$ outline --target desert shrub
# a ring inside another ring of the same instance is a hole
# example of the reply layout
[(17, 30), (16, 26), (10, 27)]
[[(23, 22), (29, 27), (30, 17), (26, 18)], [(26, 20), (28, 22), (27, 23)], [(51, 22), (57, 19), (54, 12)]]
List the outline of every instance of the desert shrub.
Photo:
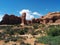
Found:
[(9, 39), (5, 39), (5, 43), (8, 43), (9, 41)]
[(6, 34), (0, 32), (0, 40), (3, 40), (4, 39), (4, 35)]
[(14, 45), (18, 45), (16, 44), (11, 44)]
[(26, 45), (30, 45), (32, 44), (26, 43)]
[(45, 36), (37, 38), (39, 43), (42, 43), (50, 45), (60, 45), (60, 36), (53, 37), (49, 36)]
[(24, 30), (21, 30), (19, 33), (19, 34), (24, 35), (25, 34)]
[(47, 28), (45, 29), (47, 30), (43, 30), (47, 33), (47, 36), (40, 37), (38, 38), (38, 42), (50, 45), (60, 45), (60, 25), (51, 25)]
[(33, 32), (34, 33), (30, 33), (33, 35), (37, 35), (37, 33)]
[(53, 25), (49, 27), (49, 30), (46, 30), (47, 34), (51, 36), (59, 36), (60, 34), (60, 26), (58, 25), (54, 26), (56, 25)]
[(39, 31), (34, 31), (30, 34), (34, 35), (43, 34), (42, 31), (43, 30), (37, 30)]
[(33, 24), (34, 29), (38, 29), (39, 24), (35, 23), (36, 24)]
[(25, 34), (24, 30), (19, 30), (16, 32), (14, 32), (20, 34), (21, 35)]
[(39, 27), (41, 28), (46, 26), (44, 24), (40, 24)]
[(12, 25), (10, 26), (6, 25), (8, 26), (0, 26), (0, 29), (5, 29), (5, 31), (8, 27), (10, 30), (13, 26)]
[(27, 33), (29, 29), (29, 28), (26, 27), (23, 29), (25, 33)]
[(16, 41), (19, 39), (16, 37), (10, 37), (11, 41), (17, 42)]
[(15, 31), (11, 29), (7, 29), (4, 31), (6, 34), (13, 35), (14, 35)]
[(16, 30), (17, 33), (22, 35), (28, 33), (29, 28), (28, 30), (28, 28), (26, 28), (22, 29)]
[(0, 36), (0, 40), (3, 40), (2, 36), (1, 38)]
[(25, 45), (25, 43), (23, 42), (21, 42), (20, 45)]

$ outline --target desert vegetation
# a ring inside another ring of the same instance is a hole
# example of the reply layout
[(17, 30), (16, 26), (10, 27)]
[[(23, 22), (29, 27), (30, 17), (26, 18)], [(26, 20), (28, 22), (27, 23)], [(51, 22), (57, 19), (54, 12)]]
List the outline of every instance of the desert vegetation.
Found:
[(60, 25), (51, 25), (46, 28), (48, 29), (43, 30), (46, 32), (47, 36), (43, 36), (36, 39), (38, 39), (38, 42), (50, 45), (60, 45)]
[[(20, 37), (19, 35), (31, 34), (36, 40), (38, 43), (46, 44), (51, 45), (59, 45), (60, 43), (60, 25), (51, 25), (47, 26), (43, 24), (40, 24), (36, 23), (29, 26), (32, 26), (30, 27), (26, 27), (22, 28), (20, 25), (16, 25), (6, 26), (0, 26), (0, 40), (4, 40), (5, 43), (7, 43), (11, 41), (15, 42), (19, 41), (17, 42), (22, 42), (20, 44), (24, 43), (22, 44), (26, 45), (32, 45), (28, 43), (27, 44), (22, 40), (25, 40), (29, 37)], [(36, 37), (33, 36), (36, 35), (37, 35), (40, 34), (40, 36), (36, 38)], [(16, 27), (17, 27), (17, 28), (16, 29)], [(36, 43), (36, 42), (35, 41), (35, 43)]]
[[(46, 44), (46, 45), (59, 45), (60, 44), (60, 25), (45, 25), (45, 24), (34, 23), (29, 25), (25, 25), (25, 27), (23, 27), (20, 24), (17, 24), (17, 23), (16, 24), (11, 23), (11, 25), (10, 24), (5, 26), (4, 24), (3, 26), (0, 26), (0, 42), (1, 40), (4, 40), (5, 44), (9, 43), (11, 41), (11, 42), (19, 42), (20, 45), (31, 45), (30, 43), (25, 43), (24, 41), (28, 39), (28, 37), (26, 36), (21, 37), (20, 35), (28, 35), (31, 34), (32, 36), (31, 38), (37, 39), (34, 41), (34, 45), (35, 43), (42, 43), (42, 44)], [(37, 37), (35, 35), (39, 35), (39, 37)], [(17, 45), (16, 43), (12, 45)], [(12, 20), (12, 19), (11, 19)], [(40, 34), (40, 35), (39, 34)], [(36, 41), (36, 42), (35, 41)]]

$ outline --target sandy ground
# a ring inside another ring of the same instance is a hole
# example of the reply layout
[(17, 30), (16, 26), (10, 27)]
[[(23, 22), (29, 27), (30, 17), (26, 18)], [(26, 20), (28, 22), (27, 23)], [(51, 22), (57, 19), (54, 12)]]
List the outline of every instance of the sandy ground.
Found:
[[(37, 45), (43, 45), (45, 44), (35, 43), (35, 40), (37, 39), (33, 38), (30, 34), (27, 39), (23, 41), (26, 43), (28, 43), (32, 45), (36, 44)], [(2, 39), (0, 42), (0, 45), (10, 45), (15, 44), (20, 45), (20, 42), (16, 42), (10, 41), (7, 43), (5, 43)], [(26, 35), (25, 34), (25, 36), (26, 36)]]

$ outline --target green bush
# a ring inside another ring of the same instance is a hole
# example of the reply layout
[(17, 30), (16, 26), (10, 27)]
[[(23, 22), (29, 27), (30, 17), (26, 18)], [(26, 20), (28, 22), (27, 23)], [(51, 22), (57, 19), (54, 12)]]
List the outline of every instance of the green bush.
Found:
[(57, 26), (53, 25), (48, 27), (50, 29), (46, 30), (47, 35), (54, 36), (59, 36), (60, 34), (60, 25), (55, 25)]
[(5, 34), (14, 35), (15, 31), (11, 29), (7, 29), (3, 32), (5, 32)]
[(60, 45), (60, 36), (53, 37), (49, 36), (45, 36), (37, 38), (38, 40), (38, 42), (50, 45)]
[(5, 39), (5, 43), (8, 43), (9, 41), (9, 39)]
[(0, 26), (0, 29), (7, 29), (8, 28), (10, 29), (14, 26)]
[(42, 31), (43, 30), (37, 30), (39, 31), (34, 31), (30, 34), (34, 35), (43, 34)]
[(34, 29), (38, 29), (39, 24), (35, 23), (37, 24), (33, 24)]
[(12, 41), (16, 42), (18, 38), (12, 37), (11, 40)]

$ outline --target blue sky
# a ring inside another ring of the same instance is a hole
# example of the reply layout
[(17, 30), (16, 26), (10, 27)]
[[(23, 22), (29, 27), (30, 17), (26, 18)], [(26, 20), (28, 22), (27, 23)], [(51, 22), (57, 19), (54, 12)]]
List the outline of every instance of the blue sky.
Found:
[[(39, 16), (47, 14), (49, 12), (53, 12), (60, 11), (60, 0), (0, 0), (0, 21), (1, 19), (3, 16), (3, 15), (7, 13), (8, 14), (15, 14), (16, 16), (20, 16), (22, 12), (26, 11), (25, 12), (27, 11), (28, 15), (27, 17), (32, 18), (34, 17), (36, 18), (40, 17), (38, 16), (41, 15)], [(27, 19), (28, 19), (29, 18), (27, 18)]]

